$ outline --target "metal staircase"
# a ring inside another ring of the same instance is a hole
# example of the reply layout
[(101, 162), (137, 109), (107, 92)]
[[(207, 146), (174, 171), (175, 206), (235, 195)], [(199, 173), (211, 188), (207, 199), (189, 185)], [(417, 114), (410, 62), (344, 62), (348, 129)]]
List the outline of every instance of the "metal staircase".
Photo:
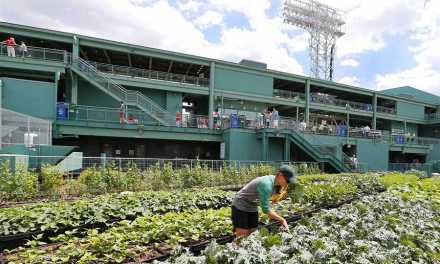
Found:
[(342, 161), (335, 156), (335, 154), (321, 149), (313, 145), (306, 139), (302, 135), (302, 134), (294, 130), (288, 129), (284, 129), (282, 130), (277, 130), (271, 133), (270, 131), (265, 132), (264, 134), (269, 137), (278, 137), (281, 135), (287, 138), (317, 162), (323, 162), (327, 163), (333, 167), (336, 171), (341, 172), (348, 172), (352, 171), (350, 167)]
[(71, 61), (70, 66), (71, 70), (94, 85), (101, 90), (117, 100), (123, 102), (127, 105), (136, 107), (147, 113), (150, 116), (161, 124), (167, 126), (174, 124), (175, 120), (174, 116), (166, 110), (157, 104), (151, 99), (138, 91), (134, 91), (128, 90), (115, 82), (104, 74), (100, 72), (92, 65), (86, 61), (80, 58)]

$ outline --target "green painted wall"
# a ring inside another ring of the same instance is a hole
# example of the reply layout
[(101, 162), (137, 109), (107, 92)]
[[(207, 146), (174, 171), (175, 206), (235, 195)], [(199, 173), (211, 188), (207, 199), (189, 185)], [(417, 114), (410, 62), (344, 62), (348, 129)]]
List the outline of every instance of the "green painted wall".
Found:
[(435, 144), (437, 145), (433, 145), (431, 152), (426, 156), (426, 162), (435, 161), (440, 161), (440, 144)]
[(107, 94), (88, 82), (84, 80), (80, 79), (78, 86), (78, 105), (95, 106), (102, 107), (119, 108), (120, 103), (112, 97)]
[(373, 143), (368, 141), (358, 140), (357, 145), (356, 143), (357, 149), (357, 157), (358, 161), (362, 167), (366, 167), (366, 169), (371, 170), (381, 170), (385, 171), (388, 170), (389, 152), (389, 147), (387, 143), (383, 142), (377, 143)]
[(167, 92), (166, 97), (166, 108), (168, 112), (172, 113), (172, 114), (177, 112), (177, 111), (181, 112), (182, 110), (182, 95), (181, 93)]
[(21, 113), (45, 119), (55, 120), (56, 114), (56, 89), (54, 83), (8, 78), (2, 78), (3, 87), (2, 88), (2, 107)]
[(158, 90), (148, 89), (137, 87), (124, 87), (129, 90), (134, 90), (138, 91), (142, 93), (154, 101), (154, 102), (162, 107), (166, 108), (166, 102), (167, 92), (165, 91)]
[(243, 130), (239, 129), (229, 129), (224, 132), (223, 136), (225, 144), (225, 160), (261, 160), (261, 140), (258, 140), (255, 133), (252, 131)]
[(269, 155), (268, 159), (274, 161), (279, 161), (283, 160), (284, 140), (284, 138), (270, 138), (269, 141)]
[(396, 108), (397, 112), (398, 115), (410, 117), (424, 120), (425, 116), (424, 110), (425, 112), (424, 106), (407, 102), (402, 102), (398, 101), (396, 104)]
[[(225, 159), (234, 160), (261, 160), (262, 140), (257, 138), (255, 132), (247, 130), (239, 129), (229, 129), (224, 132), (223, 136), (225, 144)], [(268, 153), (268, 160), (277, 161), (283, 160), (284, 139), (280, 138), (271, 138), (269, 142)]]
[(224, 90), (243, 93), (250, 93), (256, 95), (269, 96), (273, 96), (273, 78), (256, 74), (225, 69), (216, 66), (215, 77), (215, 89), (220, 90)]

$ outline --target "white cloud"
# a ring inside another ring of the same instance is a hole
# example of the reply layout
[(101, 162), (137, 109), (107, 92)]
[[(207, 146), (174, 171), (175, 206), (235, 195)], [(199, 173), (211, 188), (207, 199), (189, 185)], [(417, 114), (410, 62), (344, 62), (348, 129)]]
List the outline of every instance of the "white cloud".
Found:
[(355, 86), (359, 86), (359, 79), (355, 76), (347, 76), (342, 78), (337, 82), (342, 83), (348, 85)]
[(440, 72), (434, 70), (429, 67), (418, 66), (413, 68), (396, 73), (382, 74), (378, 74), (376, 77), (376, 82), (379, 89), (384, 89), (405, 86), (411, 86), (417, 88), (421, 88), (425, 91), (430, 92), (434, 94), (440, 95)]
[(325, 3), (345, 11), (344, 17), (346, 24), (344, 27), (345, 35), (338, 40), (338, 56), (343, 57), (349, 56), (355, 54), (360, 54), (369, 51), (377, 51), (385, 47), (387, 37), (404, 33), (410, 30), (417, 17), (415, 10), (419, 6), (424, 5), (417, 0), (389, 0), (385, 1), (381, 0), (329, 0)]
[(440, 1), (432, 1), (427, 4), (427, 9), (419, 6), (424, 3), (419, 3), (417, 10), (417, 18), (412, 26), (411, 37), (413, 42), (409, 49), (412, 54), (415, 61), (415, 65), (402, 71), (378, 74), (376, 76), (376, 81), (378, 88), (382, 89), (407, 85), (430, 92), (435, 94), (440, 95), (440, 54), (439, 50), (440, 44)]
[(212, 11), (208, 11), (199, 17), (195, 20), (195, 24), (201, 28), (204, 29), (211, 26), (215, 25), (219, 25), (222, 24), (223, 20), (223, 16), (218, 12)]
[(192, 0), (187, 0), (189, 1), (182, 2), (178, 2), (178, 6), (179, 10), (183, 11), (194, 12), (198, 12), (201, 8), (203, 4), (202, 1)]
[(347, 59), (343, 60), (340, 64), (341, 64), (341, 66), (353, 67), (355, 68), (359, 66), (360, 65), (359, 61), (358, 61), (354, 59)]
[[(39, 1), (23, 0), (15, 0), (13, 5), (5, 6), (0, 9), (0, 16), (11, 22), (71, 32), (119, 41), (143, 45), (151, 47), (233, 61), (238, 61), (245, 58), (266, 62), (271, 69), (293, 72), (297, 74), (303, 74), (303, 69), (293, 56), (293, 53), (305, 50), (306, 46), (302, 44), (302, 37), (292, 33), (291, 29), (287, 30), (281, 18), (269, 18), (265, 12), (271, 7), (272, 0), (178, 0), (176, 7), (163, 0), (132, 0), (128, 1), (112, 0), (91, 1), (87, 0), (69, 0), (63, 1), (43, 0)], [(225, 27), (222, 22), (224, 14), (231, 11), (242, 13), (248, 20), (251, 28)], [(209, 42), (202, 31), (207, 26), (222, 24), (218, 43)], [(288, 51), (286, 46), (295, 47)]]

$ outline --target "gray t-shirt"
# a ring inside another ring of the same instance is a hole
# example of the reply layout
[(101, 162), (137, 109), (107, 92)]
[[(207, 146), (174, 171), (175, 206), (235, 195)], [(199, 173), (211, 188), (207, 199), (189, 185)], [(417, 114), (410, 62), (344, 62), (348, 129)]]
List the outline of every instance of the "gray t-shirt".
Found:
[(270, 209), (270, 198), (274, 191), (275, 175), (268, 175), (266, 176), (258, 177), (247, 184), (236, 194), (232, 204), (234, 206), (238, 209), (242, 211), (249, 212), (258, 212), (258, 203), (259, 203), (264, 213), (267, 213)]

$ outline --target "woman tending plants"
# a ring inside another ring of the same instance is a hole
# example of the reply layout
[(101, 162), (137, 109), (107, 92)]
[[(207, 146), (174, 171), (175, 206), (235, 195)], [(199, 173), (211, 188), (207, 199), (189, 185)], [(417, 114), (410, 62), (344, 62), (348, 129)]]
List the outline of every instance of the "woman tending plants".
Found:
[(232, 220), (235, 236), (240, 237), (247, 236), (254, 232), (258, 226), (258, 207), (257, 202), (259, 202), (263, 213), (267, 214), (270, 218), (279, 222), (283, 225), (284, 228), (289, 229), (285, 219), (274, 211), (270, 209), (270, 203), (271, 195), (273, 203), (287, 194), (287, 185), (295, 180), (295, 173), (293, 169), (287, 165), (283, 165), (279, 169), (276, 175), (269, 175), (256, 178), (243, 187), (236, 195), (232, 204)]

